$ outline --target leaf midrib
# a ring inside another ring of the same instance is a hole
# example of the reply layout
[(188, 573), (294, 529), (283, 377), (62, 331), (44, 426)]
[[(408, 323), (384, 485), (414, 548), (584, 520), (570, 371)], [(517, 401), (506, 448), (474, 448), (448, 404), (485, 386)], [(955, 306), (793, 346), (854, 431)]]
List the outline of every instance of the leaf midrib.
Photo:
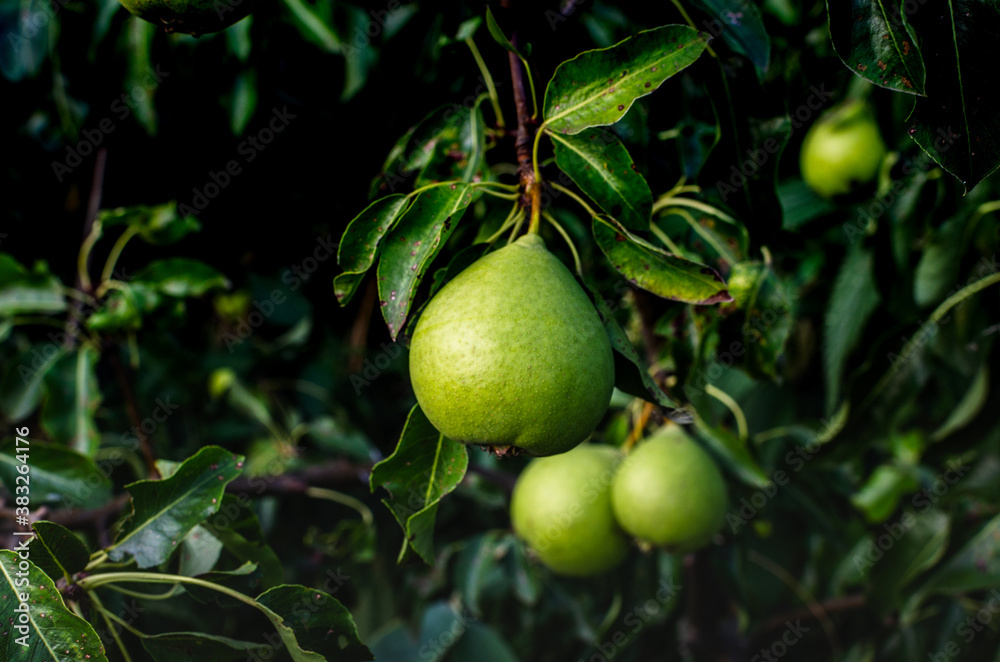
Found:
[(629, 209), (631, 209), (636, 216), (642, 217), (642, 215), (636, 207), (632, 205), (628, 197), (620, 189), (615, 186), (615, 180), (606, 176), (606, 172), (600, 162), (590, 159), (588, 154), (580, 150), (563, 136), (554, 131), (550, 131), (549, 134), (553, 139), (565, 145), (582, 158), (597, 172), (599, 177), (608, 184)]
[[(59, 659), (59, 654), (51, 648), (47, 639), (44, 635), (42, 630), (34, 620), (33, 613), (31, 606), (27, 603), (20, 600), (20, 594), (15, 587), (13, 578), (9, 575), (5, 566), (0, 560), (0, 567), (18, 602), (27, 606), (29, 620), (45, 646), (49, 653), (53, 655), (53, 659)], [(3, 550), (8, 551), (14, 554), (13, 550)]]

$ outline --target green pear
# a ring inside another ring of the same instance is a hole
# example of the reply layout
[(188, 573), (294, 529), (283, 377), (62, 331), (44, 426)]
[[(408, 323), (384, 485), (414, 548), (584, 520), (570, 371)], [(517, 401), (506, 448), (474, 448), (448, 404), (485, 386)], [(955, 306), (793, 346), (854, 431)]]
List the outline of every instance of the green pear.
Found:
[(611, 508), (610, 489), (621, 454), (615, 447), (583, 444), (564, 454), (532, 460), (517, 479), (511, 498), (511, 519), (514, 530), (534, 551), (541, 562), (556, 573), (573, 576), (589, 576), (607, 571), (622, 561), (628, 552), (628, 540), (616, 523)]
[(566, 452), (586, 439), (604, 416), (613, 390), (614, 374), (612, 350), (602, 322), (593, 305), (567, 268), (547, 250), (541, 237), (531, 233), (475, 262), (452, 280), (428, 304), (418, 320), (411, 342), (409, 361), (412, 385), (419, 405), (433, 425), (447, 437), (470, 444), (490, 446), (500, 454), (512, 448), (540, 456)]
[(694, 550), (707, 545), (724, 524), (728, 505), (725, 481), (713, 459), (678, 426), (662, 429), (633, 449), (619, 467), (611, 487), (611, 501), (615, 518), (623, 530), (644, 544), (668, 548), (681, 553)]
[(801, 173), (806, 184), (819, 195), (826, 198), (850, 192), (854, 185), (872, 181), (877, 174), (886, 153), (886, 147), (875, 121), (865, 103), (860, 101), (851, 101), (823, 114), (810, 128), (804, 140), (800, 156)]
[(222, 30), (245, 17), (253, 10), (256, 0), (118, 0), (131, 14), (162, 27), (168, 32), (177, 32), (198, 35)]

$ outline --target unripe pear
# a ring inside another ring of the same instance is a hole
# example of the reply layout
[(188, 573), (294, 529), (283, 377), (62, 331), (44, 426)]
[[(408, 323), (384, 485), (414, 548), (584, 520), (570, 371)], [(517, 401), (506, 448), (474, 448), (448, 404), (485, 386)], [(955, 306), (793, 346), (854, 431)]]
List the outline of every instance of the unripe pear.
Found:
[(252, 11), (257, 0), (118, 0), (131, 14), (162, 27), (167, 32), (176, 32), (198, 35), (220, 31), (242, 19)]
[(614, 387), (614, 366), (610, 342), (594, 306), (566, 267), (547, 250), (541, 237), (531, 233), (475, 262), (452, 280), (429, 302), (417, 323), (411, 342), (409, 361), (412, 385), (419, 405), (433, 425), (447, 437), (470, 444), (490, 446), (501, 453), (511, 447), (541, 456), (566, 452), (587, 438), (604, 416)]
[(628, 540), (614, 520), (609, 492), (621, 454), (615, 447), (583, 444), (564, 454), (532, 460), (520, 475), (512, 493), (511, 504), (511, 517), (514, 530), (535, 552), (540, 561), (556, 573), (573, 576), (589, 576), (609, 570), (622, 561), (628, 552)]
[(886, 147), (873, 116), (865, 103), (861, 101), (850, 101), (822, 115), (810, 128), (804, 140), (800, 156), (801, 173), (806, 184), (819, 195), (826, 198), (850, 192), (854, 184), (870, 182), (876, 176), (886, 153)]
[(623, 530), (644, 544), (668, 548), (681, 553), (695, 550), (708, 544), (724, 523), (727, 510), (727, 498), (725, 482), (712, 457), (675, 425), (658, 431), (646, 441), (635, 447), (620, 466), (611, 487), (611, 502), (616, 519)]

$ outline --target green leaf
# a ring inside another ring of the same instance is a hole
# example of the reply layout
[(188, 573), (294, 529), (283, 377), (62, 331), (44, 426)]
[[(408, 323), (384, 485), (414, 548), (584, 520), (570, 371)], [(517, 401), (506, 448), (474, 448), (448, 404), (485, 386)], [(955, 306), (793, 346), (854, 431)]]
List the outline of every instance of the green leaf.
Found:
[(341, 239), (338, 251), (338, 263), (345, 271), (334, 278), (334, 289), (338, 302), (343, 306), (349, 303), (366, 272), (372, 265), (379, 252), (381, 239), (393, 226), (400, 215), (406, 210), (410, 198), (399, 193), (375, 200), (348, 224)]
[[(237, 569), (230, 571), (215, 571), (198, 575), (197, 578), (230, 588), (244, 594), (256, 594), (261, 588), (263, 572), (257, 564), (250, 562), (246, 562)], [(194, 584), (185, 584), (184, 589), (196, 600), (204, 604), (215, 605), (222, 607), (235, 607), (243, 603), (223, 593)]]
[(258, 518), (251, 508), (251, 503), (246, 493), (237, 494), (226, 494), (222, 501), (219, 514), (205, 521), (201, 527), (221, 542), (225, 550), (241, 563), (250, 561), (259, 565), (263, 572), (263, 586), (276, 586), (284, 581), (284, 571), (282, 563), (265, 539)]
[(289, 10), (294, 23), (303, 37), (323, 50), (329, 53), (339, 53), (342, 48), (342, 43), (333, 26), (332, 15), (332, 3), (328, 1), (324, 2), (308, 3), (301, 0), (283, 0)]
[(466, 208), (473, 201), (474, 191), (468, 184), (453, 182), (434, 186), (419, 193), (387, 237), (377, 271), (380, 306), (391, 336), (394, 341), (404, 326), (418, 286), (426, 271), (454, 229)]
[(919, 261), (914, 272), (913, 293), (914, 302), (921, 307), (926, 307), (945, 298), (958, 279), (963, 249), (963, 236), (967, 227), (968, 214), (950, 219), (934, 230), (927, 238)]
[[(230, 127), (233, 134), (238, 136), (243, 135), (249, 122), (252, 118), (257, 107), (258, 99), (257, 77), (256, 70), (250, 69), (237, 74), (233, 86), (230, 103)], [(245, 21), (241, 21), (238, 25)]]
[(759, 78), (763, 78), (769, 66), (771, 41), (764, 26), (760, 9), (754, 3), (747, 0), (695, 0), (694, 4), (713, 16), (711, 23), (703, 26), (716, 36), (720, 30), (722, 38), (732, 50), (747, 57), (755, 66)]
[(194, 632), (171, 632), (157, 635), (148, 635), (142, 638), (142, 644), (155, 662), (204, 662), (209, 660), (213, 662), (243, 662), (257, 657), (257, 651), (267, 647), (260, 642), (239, 641), (225, 637)]
[(378, 486), (386, 487), (390, 497), (383, 500), (403, 529), (406, 541), (400, 553), (401, 560), (408, 546), (413, 548), (427, 563), (433, 564), (433, 528), (437, 505), (442, 497), (454, 490), (465, 474), (469, 459), (465, 444), (445, 438), (429, 421), (417, 404), (410, 412), (397, 446), (392, 455), (375, 465), (371, 474), (370, 483), (373, 493)]
[(227, 289), (230, 285), (229, 281), (217, 270), (202, 262), (186, 258), (170, 258), (164, 260), (154, 261), (135, 275), (135, 280), (148, 285), (155, 290), (164, 294), (175, 297), (198, 297), (214, 289)]
[[(203, 526), (199, 524), (190, 531), (183, 541), (179, 565), (179, 573), (185, 576), (195, 576), (202, 575), (212, 570), (218, 561), (223, 547), (222, 542)], [(161, 475), (167, 476), (161, 468)], [(223, 506), (227, 503), (224, 498)]]
[(451, 650), (450, 659), (454, 662), (518, 662), (519, 658), (509, 645), (493, 628), (481, 623), (471, 623)]
[(29, 455), (31, 496), (31, 501), (33, 508), (45, 504), (68, 508), (94, 508), (105, 504), (111, 497), (111, 483), (108, 475), (113, 464), (107, 461), (100, 467), (90, 458), (70, 449), (57, 445), (31, 440), (29, 445), (17, 444), (15, 439), (8, 439), (0, 448), (0, 481), (9, 486), (16, 485), (17, 468), (22, 463), (14, 457), (27, 450)]
[(701, 305), (711, 305), (732, 300), (726, 288), (726, 283), (714, 269), (662, 251), (626, 231), (596, 217), (593, 222), (593, 231), (597, 244), (615, 269), (635, 285), (666, 299)]
[(112, 561), (120, 561), (128, 554), (134, 557), (139, 568), (152, 567), (167, 560), (185, 536), (196, 526), (218, 510), (226, 484), (242, 472), (243, 458), (216, 446), (207, 446), (183, 462), (174, 474), (167, 479), (137, 481), (126, 486), (132, 497), (132, 511), (124, 517), (116, 542), (107, 551)]
[(90, 554), (85, 544), (69, 530), (57, 523), (42, 520), (32, 524), (35, 534), (29, 546), (30, 561), (45, 573), (54, 581), (73, 575), (84, 570), (90, 559)]
[(0, 253), (0, 316), (10, 316), (19, 314), (46, 313), (55, 313), (65, 311), (67, 307), (60, 280), (50, 273), (44, 263), (38, 263), (31, 273), (8, 254)]
[(151, 312), (157, 308), (163, 300), (159, 293), (150, 285), (138, 282), (122, 283), (108, 295), (102, 306), (88, 317), (85, 323), (88, 329), (96, 331), (127, 331), (141, 328), (144, 314)]
[(635, 99), (653, 92), (667, 79), (696, 61), (707, 45), (707, 37), (686, 26), (669, 25), (639, 33), (605, 49), (587, 51), (559, 65), (547, 87), (544, 98), (545, 125), (558, 133), (575, 134), (589, 127), (614, 124), (628, 111)]
[(826, 311), (823, 346), (824, 372), (827, 392), (826, 405), (827, 413), (833, 412), (839, 402), (842, 376), (848, 354), (861, 337), (866, 323), (877, 307), (880, 300), (874, 277), (873, 257), (870, 251), (859, 246), (847, 253), (834, 284)]
[(989, 386), (989, 368), (983, 363), (959, 404), (952, 410), (943, 424), (930, 435), (930, 442), (936, 442), (941, 441), (956, 431), (961, 429), (971, 422), (980, 412), (985, 405), (990, 391)]
[(15, 423), (20, 422), (35, 410), (41, 400), (45, 376), (66, 352), (61, 342), (37, 343), (31, 349), (21, 352), (12, 362), (8, 364), (0, 381), (0, 406), (6, 418)]
[(325, 592), (299, 585), (283, 585), (270, 589), (256, 598), (261, 609), (275, 626), (293, 660), (297, 662), (325, 662), (330, 659), (339, 662), (362, 662), (374, 659), (368, 648), (360, 641), (355, 623), (347, 609), (337, 600)]
[(754, 488), (768, 488), (772, 487), (771, 479), (751, 453), (746, 442), (742, 441), (730, 432), (721, 428), (711, 426), (696, 414), (694, 418), (694, 430), (699, 438), (725, 461), (733, 472), (746, 484)]
[(995, 53), (996, 35), (1000, 33), (1000, 13), (994, 0), (952, 0), (938, 10), (912, 12), (908, 19), (918, 35), (926, 69), (926, 97), (917, 97), (911, 114), (909, 134), (922, 149), (948, 172), (960, 180), (968, 191), (1000, 165), (1000, 115), (995, 111), (1000, 105), (1000, 87), (996, 83)]
[(95, 368), (100, 353), (89, 345), (81, 345), (77, 351), (62, 356), (45, 375), (46, 399), (41, 411), (41, 424), (53, 440), (85, 455), (92, 456), (98, 451), (100, 440), (94, 417), (101, 400)]
[(614, 352), (615, 370), (615, 387), (630, 395), (644, 399), (670, 409), (675, 409), (679, 406), (666, 394), (649, 373), (647, 367), (623, 329), (615, 319), (611, 307), (614, 302), (603, 298), (595, 289), (589, 290), (603, 321), (605, 329)]
[[(107, 662), (104, 648), (99, 637), (90, 624), (69, 610), (52, 580), (31, 562), (22, 560), (16, 551), (0, 549), (0, 617), (4, 630), (3, 651), (6, 659), (28, 662), (84, 662)], [(6, 656), (10, 651), (17, 651), (10, 659)]]
[(905, 531), (876, 563), (871, 572), (871, 579), (873, 602), (887, 610), (897, 607), (901, 601), (901, 594), (904, 588), (920, 575), (933, 566), (943, 557), (948, 544), (951, 528), (950, 516), (939, 510), (932, 509), (918, 513), (904, 512), (898, 522), (888, 524), (870, 537), (869, 549), (877, 544), (877, 540), (888, 531), (893, 538), (901, 526)]
[(172, 201), (161, 205), (151, 206), (141, 205), (100, 211), (97, 219), (105, 226), (125, 225), (129, 227), (148, 243), (156, 245), (167, 245), (175, 243), (190, 233), (198, 232), (201, 228), (200, 224), (194, 216), (179, 215), (176, 201)]
[(134, 112), (136, 119), (151, 137), (156, 135), (158, 122), (154, 100), (156, 89), (155, 79), (149, 73), (154, 70), (152, 62), (152, 43), (158, 27), (151, 22), (143, 20), (133, 20), (125, 23), (122, 38), (128, 53), (126, 74), (123, 84), (125, 89), (132, 91), (128, 98), (132, 101), (130, 105)]
[(917, 43), (907, 30), (904, 22), (900, 0), (852, 0), (848, 2), (827, 2), (829, 26), (834, 48), (842, 61), (853, 73), (877, 85), (896, 91), (920, 95), (925, 94), (925, 76), (924, 63)]
[(624, 146), (614, 133), (606, 129), (590, 129), (573, 136), (564, 136), (557, 133), (550, 133), (554, 143), (556, 163), (574, 182), (580, 189), (590, 197), (607, 213), (617, 220), (629, 231), (647, 231), (649, 227), (653, 201), (652, 194), (644, 177), (636, 170), (633, 160)]
[(414, 184), (417, 188), (431, 184), (448, 181), (460, 181), (471, 183), (482, 170), (486, 145), (485, 139), (486, 129), (479, 103), (488, 96), (482, 95), (470, 106), (459, 106), (449, 107), (445, 112), (446, 122), (441, 130), (435, 137), (432, 150), (427, 163), (419, 172)]
[(516, 55), (522, 59), (526, 59), (527, 55), (530, 55), (530, 48), (526, 49), (524, 53), (518, 50), (508, 38), (504, 34), (497, 23), (492, 13), (491, 9), (487, 6), (486, 11), (486, 18), (487, 28), (490, 34), (496, 43), (506, 50)]
[(938, 594), (952, 595), (996, 587), (1000, 582), (1000, 514), (989, 521), (924, 583), (913, 598), (919, 600)]
[(744, 343), (745, 349), (744, 366), (749, 374), (757, 378), (774, 379), (777, 375), (777, 364), (784, 351), (784, 347), (792, 329), (794, 318), (791, 301), (784, 285), (769, 265), (762, 262), (741, 262), (734, 265), (728, 279), (729, 290), (738, 306), (744, 310), (748, 332)]
[(869, 523), (881, 523), (888, 519), (896, 510), (901, 500), (904, 496), (917, 490), (920, 485), (910, 469), (887, 464), (878, 466), (858, 492), (851, 496), (851, 502), (864, 516)]
[[(455, 36), (454, 41), (464, 41), (472, 38), (482, 22), (482, 18), (479, 16), (474, 16), (460, 24)], [(487, 6), (487, 12), (489, 12), (489, 8)]]

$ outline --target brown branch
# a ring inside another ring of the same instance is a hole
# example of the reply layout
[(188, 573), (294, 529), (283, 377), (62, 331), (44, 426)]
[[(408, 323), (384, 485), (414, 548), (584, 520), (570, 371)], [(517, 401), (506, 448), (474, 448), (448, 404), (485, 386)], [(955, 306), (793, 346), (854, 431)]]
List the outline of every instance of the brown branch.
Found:
[[(807, 607), (798, 610), (774, 616), (756, 628), (755, 637), (759, 638), (763, 635), (786, 627), (786, 622), (812, 618), (815, 610)], [(865, 596), (860, 594), (828, 599), (817, 604), (826, 614), (856, 609), (865, 606), (866, 600)]]
[(361, 482), (367, 484), (366, 474), (373, 468), (370, 464), (356, 464), (344, 459), (335, 459), (322, 464), (310, 466), (304, 469), (275, 476), (241, 477), (230, 482), (225, 489), (230, 493), (252, 495), (276, 495), (302, 493), (309, 487), (352, 482)]
[(377, 288), (375, 279), (369, 279), (357, 316), (351, 328), (349, 339), (350, 356), (348, 360), (348, 372), (357, 372), (362, 369), (367, 337), (377, 295)]
[[(508, 61), (510, 66), (517, 120), (517, 128), (515, 134), (515, 150), (521, 187), (523, 192), (521, 203), (522, 207), (530, 209), (533, 220), (537, 218), (540, 207), (541, 197), (540, 178), (534, 170), (532, 157), (534, 134), (526, 77), (527, 73), (519, 57), (514, 52), (508, 51)], [(516, 48), (518, 47), (518, 35), (516, 31), (510, 37), (511, 44)]]
[(140, 448), (146, 464), (148, 475), (157, 479), (160, 475), (155, 463), (156, 458), (148, 437), (142, 429), (142, 421), (128, 376), (117, 355), (113, 352), (109, 352), (108, 356), (118, 378), (124, 396), (126, 408), (136, 436), (140, 443)]

